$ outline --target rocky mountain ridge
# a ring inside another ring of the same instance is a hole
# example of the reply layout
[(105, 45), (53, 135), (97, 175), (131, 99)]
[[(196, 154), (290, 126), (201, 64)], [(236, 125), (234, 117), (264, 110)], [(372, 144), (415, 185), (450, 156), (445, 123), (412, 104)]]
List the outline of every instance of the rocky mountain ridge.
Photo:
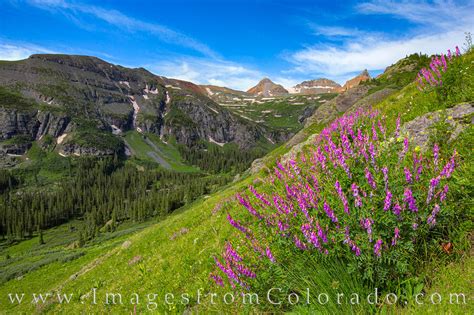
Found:
[(40, 141), (46, 136), (53, 137), (59, 148), (59, 152), (64, 155), (81, 154), (104, 155), (123, 151), (123, 144), (118, 136), (129, 130), (159, 135), (165, 142), (172, 137), (180, 144), (192, 146), (201, 141), (209, 141), (223, 144), (234, 143), (245, 150), (254, 147), (261, 141), (280, 142), (287, 138), (287, 134), (267, 130), (257, 124), (240, 118), (202, 94), (202, 88), (192, 83), (154, 75), (143, 68), (131, 69), (111, 64), (95, 57), (45, 54), (32, 56), (28, 59), (11, 62), (1, 61), (0, 66), (0, 86), (3, 100), (0, 104), (0, 140), (7, 140), (21, 136), (29, 137), (30, 141)]
[(304, 81), (300, 83), (289, 89), (290, 93), (297, 94), (313, 94), (332, 93), (339, 92), (341, 88), (339, 84), (332, 80), (324, 78), (317, 79)]

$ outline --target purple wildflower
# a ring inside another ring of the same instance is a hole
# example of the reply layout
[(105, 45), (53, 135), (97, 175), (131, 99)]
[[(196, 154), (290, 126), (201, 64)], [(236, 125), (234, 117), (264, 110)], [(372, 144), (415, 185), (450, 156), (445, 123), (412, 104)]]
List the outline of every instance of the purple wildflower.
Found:
[(252, 278), (256, 278), (256, 274), (252, 271), (243, 265), (241, 264), (236, 264), (236, 266), (235, 266), (237, 270), (240, 274), (246, 276), (244, 277)]
[(212, 274), (210, 274), (210, 277), (214, 280), (216, 284), (222, 287), (224, 287), (223, 279), (218, 275)]
[(435, 143), (433, 149), (433, 153), (435, 169), (437, 169), (439, 156), (439, 147), (437, 143)]
[(374, 254), (379, 257), (381, 256), (381, 250), (383, 242), (381, 239), (378, 239), (375, 244), (374, 247)]
[(391, 205), (392, 194), (388, 189), (386, 192), (386, 196), (384, 202), (384, 211), (388, 211), (390, 209)]
[(233, 226), (242, 232), (246, 234), (248, 233), (247, 228), (242, 225), (239, 221), (233, 219), (231, 215), (229, 214), (228, 213), (227, 218), (228, 222)]
[(437, 204), (436, 203), (432, 211), (432, 213), (428, 216), (427, 220), (427, 224), (431, 226), (429, 227), (434, 227), (432, 226), (436, 225), (436, 216), (439, 212), (440, 210), (440, 206)]
[(393, 236), (391, 245), (394, 246), (397, 244), (397, 240), (400, 239), (400, 235), (399, 233), (400, 231), (398, 227), (395, 227), (394, 232), (394, 238)]
[[(395, 128), (395, 138), (398, 138), (400, 135), (400, 114), (398, 114), (397, 121), (397, 126)], [(420, 78), (421, 80), (421, 77)]]
[(411, 189), (407, 187), (404, 192), (404, 200), (408, 205), (409, 209), (413, 212), (418, 212), (418, 209), (416, 205), (416, 201), (414, 197), (413, 196)]
[(355, 199), (355, 207), (361, 207), (362, 205), (362, 200), (360, 196), (359, 195), (359, 190), (358, 186), (354, 183), (351, 185), (352, 193), (353, 191), (353, 196)]
[(409, 142), (408, 137), (405, 137), (403, 141), (403, 149), (401, 154), (401, 158), (403, 158), (406, 154), (408, 151), (409, 146)]
[(248, 199), (249, 198), (243, 197), (239, 194), (237, 194), (238, 201), (248, 210), (251, 214), (260, 219), (264, 219), (263, 218), (253, 207)]
[(401, 213), (402, 208), (401, 207), (399, 204), (400, 203), (396, 203), (393, 207), (392, 211), (395, 215), (399, 216)]
[(335, 185), (336, 190), (343, 204), (344, 208), (344, 212), (349, 215), (350, 214), (348, 202), (346, 197), (342, 190), (342, 188), (338, 180), (336, 180)]
[(376, 184), (372, 175), (369, 169), (366, 166), (365, 171), (365, 176), (370, 186), (374, 189), (376, 189)]
[(266, 250), (266, 255), (269, 260), (274, 263), (275, 263), (275, 260), (273, 255), (269, 247), (267, 247)]
[(455, 168), (455, 157), (457, 153), (455, 149), (454, 152), (450, 159), (445, 166), (441, 172), (440, 175), (445, 178), (449, 178), (452, 174)]
[(404, 167), (405, 178), (407, 182), (408, 183), (412, 183), (412, 175), (410, 171), (407, 167)]
[(440, 177), (438, 176), (436, 177), (431, 179), (430, 181), (430, 185), (428, 191), (426, 203), (428, 204), (431, 200), (434, 194), (434, 192), (440, 181)]
[(360, 223), (363, 229), (364, 228), (366, 230), (369, 236), (369, 240), (371, 243), (372, 239), (372, 225), (374, 221), (372, 219), (368, 218), (364, 219), (361, 219), (361, 221)]
[(226, 258), (227, 259), (229, 259), (235, 262), (239, 262), (242, 261), (242, 257), (235, 251), (230, 242), (226, 242), (225, 246), (225, 250), (224, 255)]
[(263, 202), (266, 206), (270, 206), (271, 204), (263, 195), (258, 193), (252, 185), (250, 185), (249, 188), (249, 190), (253, 193), (256, 198)]
[(440, 202), (443, 202), (446, 198), (448, 191), (449, 188), (447, 183), (443, 188), (443, 189), (440, 194)]
[(323, 207), (323, 208), (327, 215), (331, 220), (332, 222), (337, 223), (338, 221), (338, 220), (332, 209), (330, 207), (326, 201), (325, 200)]
[(375, 126), (375, 124), (372, 124), (372, 137), (374, 141), (377, 141), (378, 140), (377, 133)]
[(294, 244), (295, 242), (296, 247), (302, 250), (306, 250), (307, 248), (306, 244), (304, 243), (295, 235), (293, 239), (294, 239)]

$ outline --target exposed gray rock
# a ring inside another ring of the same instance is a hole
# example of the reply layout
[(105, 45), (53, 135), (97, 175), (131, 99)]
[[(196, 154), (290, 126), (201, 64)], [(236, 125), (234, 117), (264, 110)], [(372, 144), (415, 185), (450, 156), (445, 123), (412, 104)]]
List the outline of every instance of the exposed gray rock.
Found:
[(450, 141), (454, 140), (463, 130), (466, 126), (465, 118), (471, 116), (470, 123), (474, 123), (474, 116), (471, 115), (474, 113), (474, 103), (464, 103), (448, 109), (429, 113), (416, 118), (413, 120), (404, 124), (401, 128), (401, 132), (408, 135), (415, 145), (420, 146), (421, 150), (426, 150), (430, 137), (432, 127), (443, 119), (454, 128), (450, 138)]

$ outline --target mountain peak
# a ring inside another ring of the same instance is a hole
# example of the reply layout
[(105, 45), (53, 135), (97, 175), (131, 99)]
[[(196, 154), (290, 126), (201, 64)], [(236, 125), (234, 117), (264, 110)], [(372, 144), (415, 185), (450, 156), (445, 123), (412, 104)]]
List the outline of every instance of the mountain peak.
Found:
[(281, 85), (275, 83), (269, 79), (270, 78), (265, 77), (255, 86), (251, 88), (246, 92), (252, 94), (259, 96), (269, 97), (281, 95), (288, 94), (288, 91)]
[(361, 82), (366, 81), (371, 79), (370, 75), (367, 69), (364, 69), (360, 74), (353, 78), (347, 81), (341, 89), (341, 91), (345, 91), (350, 89), (360, 84)]

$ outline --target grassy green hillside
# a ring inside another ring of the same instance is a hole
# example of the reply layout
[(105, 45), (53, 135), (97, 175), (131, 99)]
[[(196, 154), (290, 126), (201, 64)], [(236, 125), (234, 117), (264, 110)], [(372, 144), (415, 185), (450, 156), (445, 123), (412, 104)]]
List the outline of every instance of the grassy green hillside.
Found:
[[(62, 241), (52, 242), (58, 230), (49, 230), (44, 233), (46, 244), (39, 247), (37, 238), (3, 249), (0, 264), (4, 267), (10, 260), (9, 274), (14, 274), (13, 269), (36, 267), (26, 274), (3, 283), (0, 287), (0, 308), (6, 313), (32, 313), (36, 312), (71, 313), (142, 313), (150, 309), (156, 310), (160, 313), (189, 311), (208, 313), (213, 311), (230, 313), (281, 310), (267, 306), (250, 306), (239, 303), (227, 305), (221, 301), (226, 289), (218, 289), (208, 276), (215, 266), (212, 256), (220, 253), (226, 241), (233, 238), (238, 232), (226, 222), (227, 210), (241, 220), (251, 217), (233, 199), (235, 194), (251, 184), (266, 192), (272, 191), (261, 181), (268, 176), (263, 171), (228, 186), (216, 193), (201, 198), (158, 223), (119, 231), (105, 239), (99, 239), (81, 249), (67, 248), (69, 241), (65, 235)], [(411, 279), (399, 286), (402, 293), (410, 303), (405, 308), (386, 305), (373, 306), (367, 305), (352, 308), (345, 306), (344, 313), (369, 313), (432, 312), (473, 313), (472, 305), (444, 305), (440, 308), (427, 306), (420, 308), (413, 303), (413, 293), (423, 289), (427, 295), (431, 292), (450, 293), (451, 289), (462, 292), (471, 292), (472, 272), (466, 274), (463, 270), (472, 270), (472, 257), (470, 257), (468, 235), (473, 229), (472, 220), (458, 223), (448, 234), (454, 238), (445, 240), (454, 244), (454, 251), (444, 255), (442, 250), (431, 255), (429, 260), (419, 262), (418, 280)], [(414, 84), (410, 84), (375, 106), (386, 118), (387, 128), (394, 131), (396, 118), (400, 115), (402, 124), (413, 120), (421, 115), (452, 107), (458, 103), (474, 101), (474, 53), (471, 52), (452, 65), (446, 76), (446, 84), (441, 88), (431, 88), (423, 92), (417, 90)], [(288, 291), (303, 285), (321, 289), (330, 287), (334, 291), (339, 288), (365, 293), (370, 292), (358, 276), (349, 275), (343, 265), (316, 260), (312, 255), (297, 255), (284, 258), (287, 263), (271, 267), (259, 280), (260, 285), (257, 289), (286, 284)], [(473, 168), (472, 144), (474, 137), (472, 125), (468, 123), (456, 141), (448, 143), (450, 129), (442, 125), (437, 126), (434, 133), (444, 149), (456, 147), (461, 161), (456, 173), (452, 193), (457, 199), (459, 209), (469, 214), (472, 196)], [(32, 294), (45, 292), (73, 294), (70, 304), (59, 304), (57, 299), (36, 306), (30, 303)], [(286, 305), (286, 310), (302, 313), (333, 313), (337, 305), (317, 309), (303, 305), (293, 309)], [(122, 293), (123, 304), (104, 306), (105, 293)], [(23, 302), (19, 305), (9, 301), (9, 293), (25, 294)], [(174, 293), (174, 303), (169, 305), (165, 303), (165, 293)], [(44, 264), (40, 261), (46, 253), (58, 253)], [(218, 292), (215, 304), (204, 294)], [(131, 305), (130, 300), (138, 298), (134, 294), (138, 294), (140, 300), (136, 307)], [(182, 303), (182, 294), (189, 294), (189, 303)], [(313, 127), (312, 132), (318, 132), (322, 126)], [(93, 301), (93, 292), (96, 292), (97, 304)], [(202, 295), (198, 303), (198, 290)], [(67, 230), (66, 225), (57, 229)]]

